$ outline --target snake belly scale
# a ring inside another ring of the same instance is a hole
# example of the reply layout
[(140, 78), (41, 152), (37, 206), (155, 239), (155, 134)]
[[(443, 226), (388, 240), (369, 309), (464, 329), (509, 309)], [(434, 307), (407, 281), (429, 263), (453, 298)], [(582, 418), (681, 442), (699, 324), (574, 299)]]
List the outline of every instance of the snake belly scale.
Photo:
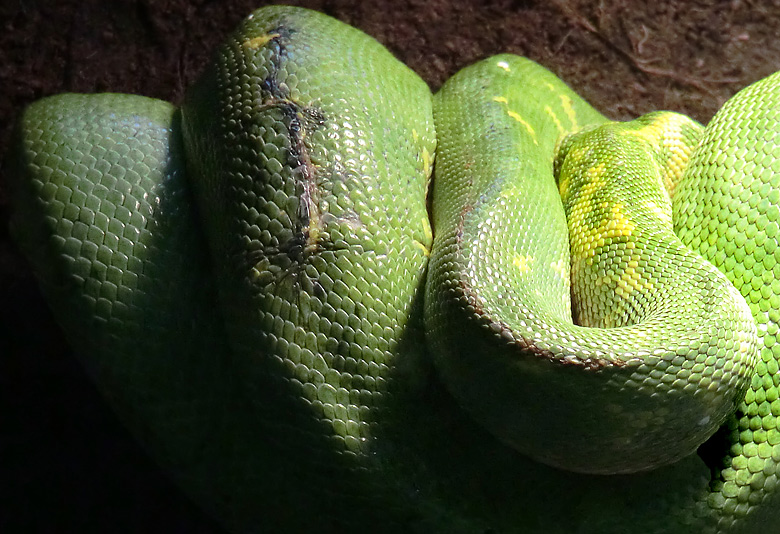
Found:
[[(12, 149), (13, 234), (32, 264), (70, 342), (123, 420), (188, 493), (235, 532), (427, 532), (468, 533), (589, 532), (767, 532), (780, 520), (780, 453), (777, 324), (780, 308), (778, 124), (780, 79), (773, 75), (734, 96), (705, 129), (677, 114), (655, 113), (628, 124), (610, 123), (547, 70), (526, 59), (504, 54), (458, 72), (433, 98), (424, 82), (372, 38), (323, 14), (278, 5), (256, 11), (228, 38), (180, 107), (133, 95), (59, 95), (29, 106), (18, 125)], [(435, 158), (430, 223), (426, 206)]]

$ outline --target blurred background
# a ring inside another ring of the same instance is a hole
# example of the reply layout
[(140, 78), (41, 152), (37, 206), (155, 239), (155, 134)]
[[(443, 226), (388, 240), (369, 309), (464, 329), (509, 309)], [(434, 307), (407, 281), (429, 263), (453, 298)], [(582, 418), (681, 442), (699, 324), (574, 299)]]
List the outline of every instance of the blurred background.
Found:
[[(313, 0), (283, 2), (316, 9), (354, 25), (376, 38), (425, 79), (434, 91), (461, 67), (498, 52), (511, 52), (530, 57), (551, 69), (602, 112), (615, 119), (628, 119), (654, 109), (674, 109), (706, 123), (723, 102), (740, 88), (780, 68), (780, 2), (699, 0), (693, 2), (610, 0), (590, 1), (470, 0)], [(5, 167), (0, 163), (0, 481), (0, 532), (76, 532), (84, 529), (117, 533), (158, 532), (219, 533), (221, 528), (182, 495), (117, 422), (67, 347), (41, 298), (28, 267), (9, 239)], [(13, 123), (26, 104), (44, 96), (64, 92), (127, 92), (180, 102), (186, 89), (203, 68), (212, 49), (252, 10), (272, 2), (240, 0), (78, 1), (4, 0), (0, 5), (0, 155), (6, 152)]]

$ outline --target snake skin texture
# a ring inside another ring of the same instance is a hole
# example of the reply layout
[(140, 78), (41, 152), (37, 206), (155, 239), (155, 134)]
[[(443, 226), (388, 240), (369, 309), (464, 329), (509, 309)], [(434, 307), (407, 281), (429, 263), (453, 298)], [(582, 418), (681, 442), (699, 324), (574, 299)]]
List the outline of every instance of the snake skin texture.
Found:
[(780, 518), (779, 346), (775, 344), (780, 306), (778, 76), (772, 76), (736, 94), (705, 129), (678, 114), (655, 113), (628, 124), (610, 123), (550, 72), (529, 60), (506, 54), (484, 60), (457, 73), (437, 94), (370, 36), (318, 12), (276, 5), (255, 11), (228, 37), (180, 107), (134, 95), (57, 95), (34, 103), (22, 114), (11, 150), (12, 234), (30, 261), (69, 341), (117, 413), (183, 490), (233, 532), (440, 533), (444, 534), (772, 532)]
[[(438, 232), (429, 267), (426, 320), (437, 360), (454, 395), (498, 436), (526, 454), (553, 465), (582, 472), (609, 474), (646, 470), (691, 454), (734, 410), (755, 367), (757, 341), (752, 316), (741, 295), (715, 268), (684, 247), (672, 232), (670, 203), (651, 147), (664, 144), (655, 132), (679, 129), (681, 124), (664, 115), (623, 124), (603, 124), (565, 138), (559, 152), (558, 187), (553, 179), (553, 147), (566, 130), (558, 131), (552, 118), (588, 126), (593, 111), (573, 95), (543, 86), (538, 92), (560, 105), (559, 114), (526, 98), (529, 78), (545, 80), (540, 67), (523, 58), (500, 56), (465, 69), (446, 83), (435, 99), (435, 114), (440, 140), (434, 196), (434, 224)], [(548, 397), (563, 402), (537, 410), (527, 408)], [(489, 150), (481, 138), (491, 129), (496, 131)], [(572, 292), (580, 296), (578, 302), (569, 301)], [(535, 427), (545, 438), (527, 432)], [(560, 236), (557, 240), (539, 237), (552, 234)], [(572, 321), (573, 305), (579, 322)], [(579, 454), (570, 454), (575, 443)]]

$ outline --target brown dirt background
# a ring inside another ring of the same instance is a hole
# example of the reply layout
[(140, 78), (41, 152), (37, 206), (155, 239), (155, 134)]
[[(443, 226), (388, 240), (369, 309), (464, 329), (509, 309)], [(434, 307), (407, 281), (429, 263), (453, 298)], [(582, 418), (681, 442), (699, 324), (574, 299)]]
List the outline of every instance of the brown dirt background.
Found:
[[(626, 119), (654, 109), (674, 109), (706, 122), (728, 97), (751, 82), (780, 69), (780, 3), (755, 0), (710, 1), (552, 0), (497, 0), (478, 2), (451, 0), (310, 0), (286, 2), (324, 11), (373, 35), (436, 89), (455, 71), (481, 58), (507, 51), (530, 57), (550, 68), (602, 111), (615, 119)], [(0, 480), (0, 532), (73, 532), (77, 531), (217, 533), (219, 527), (179, 493), (114, 419), (70, 353), (39, 294), (28, 268), (8, 238), (4, 167), (0, 166)], [(4, 0), (0, 5), (0, 154), (6, 151), (11, 125), (27, 102), (59, 92), (129, 92), (180, 102), (184, 91), (201, 70), (210, 50), (248, 13), (268, 2), (241, 0), (82, 1)]]

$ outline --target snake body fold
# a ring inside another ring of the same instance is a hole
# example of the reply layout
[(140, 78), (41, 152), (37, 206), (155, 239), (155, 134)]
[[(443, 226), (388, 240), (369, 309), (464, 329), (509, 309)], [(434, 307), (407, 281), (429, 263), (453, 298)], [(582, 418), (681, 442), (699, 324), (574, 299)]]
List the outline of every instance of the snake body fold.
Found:
[[(607, 124), (577, 96), (545, 78), (541, 68), (525, 59), (502, 55), (460, 71), (435, 96), (436, 123), (440, 138), (434, 194), (434, 223), (437, 234), (429, 268), (426, 319), (445, 378), (456, 396), (499, 436), (528, 455), (567, 469), (593, 473), (636, 472), (688, 456), (733, 412), (755, 364), (756, 338), (752, 316), (742, 297), (717, 269), (682, 245), (672, 231), (671, 206), (652, 147), (664, 144), (656, 132), (694, 130), (694, 126), (664, 115), (623, 124)], [(554, 144), (570, 131), (595, 124), (599, 126), (566, 138), (558, 159), (558, 188), (552, 179)], [(527, 93), (570, 110), (557, 124)], [(548, 396), (562, 400), (539, 412), (522, 408)], [(571, 284), (581, 297), (578, 326), (572, 323)], [(673, 153), (684, 158), (684, 144), (675, 138)], [(479, 140), (487, 130), (495, 132), (490, 145)], [(532, 427), (547, 437), (543, 440), (527, 432)]]
[[(464, 532), (737, 532), (767, 528), (780, 518), (780, 454), (777, 325), (780, 303), (778, 233), (780, 143), (775, 143), (780, 96), (777, 76), (768, 77), (730, 99), (705, 130), (675, 114), (655, 114), (625, 125), (609, 123), (553, 75), (531, 61), (506, 54), (487, 59), (458, 73), (432, 98), (426, 84), (373, 39), (329, 17), (302, 9), (276, 6), (255, 11), (228, 39), (178, 110), (164, 102), (127, 95), (62, 95), (42, 100), (26, 109), (15, 136), (12, 228), (72, 344), (120, 415), (186, 491), (235, 531)], [(430, 224), (425, 202), (435, 154), (436, 166)], [(570, 473), (544, 464), (586, 473), (641, 473), (608, 477)], [(569, 283), (584, 290), (571, 301)]]

